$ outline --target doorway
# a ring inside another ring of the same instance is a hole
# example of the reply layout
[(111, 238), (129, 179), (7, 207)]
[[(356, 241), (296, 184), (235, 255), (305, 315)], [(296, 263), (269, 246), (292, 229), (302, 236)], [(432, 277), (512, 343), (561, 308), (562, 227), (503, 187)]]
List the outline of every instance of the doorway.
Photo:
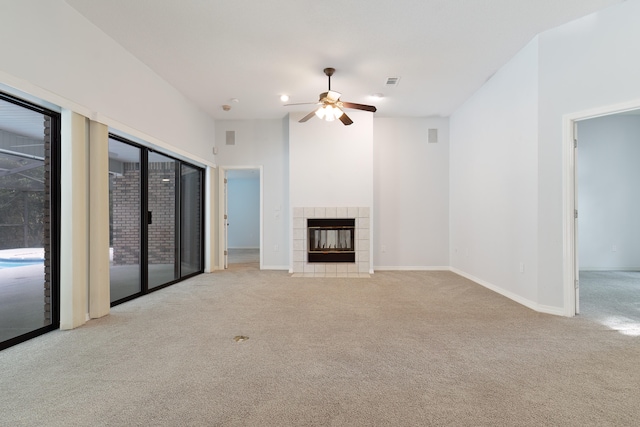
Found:
[(580, 292), (577, 294), (579, 313), (605, 324), (615, 324), (617, 330), (626, 323), (640, 324), (640, 238), (640, 218), (637, 214), (640, 203), (640, 190), (636, 183), (640, 181), (640, 170), (637, 166), (637, 160), (640, 156), (640, 109), (580, 121), (577, 125), (578, 145), (576, 156), (576, 189), (579, 218), (577, 226), (578, 274)]
[(260, 257), (260, 173), (259, 169), (229, 169), (227, 173), (227, 185), (228, 245), (228, 265), (249, 264), (259, 267)]
[(636, 220), (636, 201), (640, 199), (636, 184), (640, 176), (635, 164), (640, 156), (640, 104), (636, 103), (577, 114), (565, 119), (565, 135), (565, 191), (565, 247), (569, 256), (565, 272), (565, 294), (569, 315), (581, 314), (622, 333), (640, 336), (640, 263), (636, 261), (640, 252), (640, 220)]
[(224, 185), (221, 216), (223, 221), (224, 232), (220, 234), (224, 244), (223, 253), (225, 253), (224, 268), (235, 268), (239, 267), (261, 269), (263, 264), (262, 235), (262, 208), (263, 202), (262, 167), (223, 167)]

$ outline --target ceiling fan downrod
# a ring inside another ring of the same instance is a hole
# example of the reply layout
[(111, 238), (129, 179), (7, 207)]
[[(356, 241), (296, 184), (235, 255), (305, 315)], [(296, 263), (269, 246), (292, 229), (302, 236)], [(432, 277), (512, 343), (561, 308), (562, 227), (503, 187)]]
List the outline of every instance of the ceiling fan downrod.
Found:
[(330, 68), (325, 68), (324, 71), (325, 74), (328, 78), (328, 89), (330, 92), (331, 88), (331, 76), (334, 74), (335, 70), (336, 69), (332, 68), (328, 67)]

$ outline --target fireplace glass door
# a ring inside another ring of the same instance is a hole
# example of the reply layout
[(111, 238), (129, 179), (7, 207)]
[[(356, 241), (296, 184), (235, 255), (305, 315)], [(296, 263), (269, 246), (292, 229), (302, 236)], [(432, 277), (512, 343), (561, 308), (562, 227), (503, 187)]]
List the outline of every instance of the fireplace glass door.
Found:
[(355, 262), (355, 219), (308, 219), (308, 262)]

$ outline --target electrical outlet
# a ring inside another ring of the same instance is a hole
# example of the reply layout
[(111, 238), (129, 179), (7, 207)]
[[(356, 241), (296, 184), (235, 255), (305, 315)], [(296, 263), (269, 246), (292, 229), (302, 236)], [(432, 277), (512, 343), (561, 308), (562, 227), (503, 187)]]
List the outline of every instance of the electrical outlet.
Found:
[(385, 253), (386, 251), (386, 245), (381, 245), (381, 252)]
[(274, 252), (278, 252), (279, 250), (279, 246), (280, 245), (276, 244), (274, 246)]
[(524, 273), (525, 269), (525, 266), (523, 262), (520, 262), (519, 267), (519, 269), (520, 273)]

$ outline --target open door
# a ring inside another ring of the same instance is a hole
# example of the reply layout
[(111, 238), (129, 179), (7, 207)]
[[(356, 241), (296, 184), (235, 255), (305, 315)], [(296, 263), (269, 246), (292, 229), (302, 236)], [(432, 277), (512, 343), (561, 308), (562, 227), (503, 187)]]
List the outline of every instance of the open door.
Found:
[(219, 234), (218, 243), (218, 256), (217, 263), (219, 268), (226, 269), (228, 268), (228, 222), (227, 199), (227, 170), (221, 167), (218, 170), (218, 192), (219, 196), (218, 213), (219, 220), (218, 225)]
[(578, 156), (578, 121), (573, 121), (573, 160), (574, 168), (573, 172), (574, 176), (573, 182), (574, 204), (575, 211), (574, 216), (574, 234), (573, 232), (574, 240), (573, 244), (574, 246), (574, 269), (575, 287), (574, 285), (575, 293), (575, 315), (579, 314), (580, 305), (579, 300), (579, 273), (580, 267), (579, 262), (578, 225), (578, 220), (579, 216), (578, 209), (578, 168), (579, 166), (577, 162)]
[(224, 213), (223, 217), (224, 221), (224, 236), (223, 240), (224, 242), (224, 269), (228, 269), (228, 229), (229, 225), (228, 218), (228, 183), (227, 174), (224, 170), (224, 175), (223, 184), (224, 188), (223, 195), (223, 199)]

